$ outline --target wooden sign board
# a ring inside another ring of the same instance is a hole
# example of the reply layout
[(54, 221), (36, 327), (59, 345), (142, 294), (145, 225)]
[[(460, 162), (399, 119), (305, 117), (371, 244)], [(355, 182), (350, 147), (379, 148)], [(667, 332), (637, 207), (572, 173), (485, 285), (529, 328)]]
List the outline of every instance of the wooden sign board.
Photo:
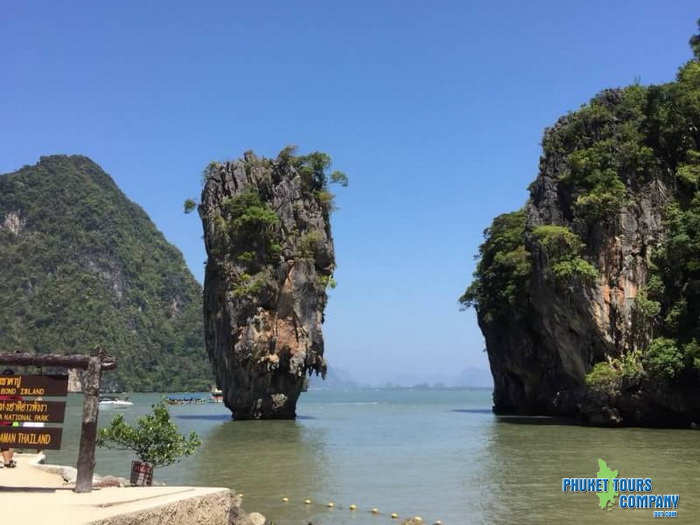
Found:
[(68, 385), (68, 375), (6, 375), (0, 377), (0, 396), (58, 396), (62, 397), (67, 395)]
[(0, 421), (18, 422), (20, 423), (29, 422), (52, 423), (60, 423), (64, 421), (66, 405), (65, 401), (42, 401), (4, 400), (0, 399)]
[(0, 426), (0, 445), (4, 448), (24, 448), (46, 450), (56, 450), (60, 449), (62, 434), (62, 428), (52, 427), (44, 428), (26, 427)]

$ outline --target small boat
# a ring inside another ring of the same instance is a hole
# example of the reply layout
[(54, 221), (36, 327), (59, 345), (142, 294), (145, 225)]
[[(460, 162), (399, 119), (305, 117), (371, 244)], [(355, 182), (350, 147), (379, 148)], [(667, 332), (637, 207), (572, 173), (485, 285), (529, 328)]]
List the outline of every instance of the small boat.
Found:
[(117, 408), (128, 408), (134, 405), (128, 398), (122, 399), (116, 397), (104, 396), (99, 398), (99, 406), (104, 408), (108, 407)]
[(210, 402), (218, 403), (222, 403), (223, 401), (223, 392), (220, 388), (216, 387), (212, 387), (211, 391), (210, 392)]
[(198, 397), (167, 397), (165, 400), (168, 405), (183, 405), (200, 404), (204, 404), (208, 401), (206, 398)]

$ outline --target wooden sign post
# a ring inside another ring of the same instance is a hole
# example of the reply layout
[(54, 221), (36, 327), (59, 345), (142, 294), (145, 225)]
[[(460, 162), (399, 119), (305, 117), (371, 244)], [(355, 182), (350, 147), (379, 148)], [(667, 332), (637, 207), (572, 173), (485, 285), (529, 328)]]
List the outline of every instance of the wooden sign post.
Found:
[[(92, 355), (37, 355), (25, 353), (0, 354), (0, 365), (53, 367), (85, 369), (83, 413), (75, 493), (91, 492), (95, 461), (95, 447), (96, 441), (100, 382), (102, 371), (116, 368), (116, 359), (106, 355), (101, 347)], [(65, 396), (67, 392), (67, 375), (57, 376), (46, 375), (38, 376), (14, 375), (0, 377), (0, 395), (11, 396)], [(16, 422), (63, 422), (65, 413), (65, 402), (46, 401), (0, 400), (0, 420)], [(0, 426), (0, 442), (21, 445), (29, 445), (44, 449), (60, 449), (62, 428), (53, 427), (39, 428)]]
[(99, 397), (102, 363), (100, 356), (95, 356), (88, 359), (87, 372), (84, 376), (84, 382), (83, 389), (84, 397), (81, 432), (75, 492), (90, 492), (92, 487), (92, 480), (95, 463), (95, 451), (97, 432)]

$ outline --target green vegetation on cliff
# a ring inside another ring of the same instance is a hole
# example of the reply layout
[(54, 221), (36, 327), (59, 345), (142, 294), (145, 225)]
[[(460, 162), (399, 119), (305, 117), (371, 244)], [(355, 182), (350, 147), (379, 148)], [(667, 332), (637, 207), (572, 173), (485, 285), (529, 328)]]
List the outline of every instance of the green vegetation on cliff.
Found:
[[(249, 187), (242, 193), (223, 199), (216, 216), (212, 218), (216, 240), (211, 247), (212, 254), (229, 261), (231, 278), (237, 283), (233, 293), (238, 298), (254, 296), (260, 292), (269, 281), (273, 280), (272, 269), (282, 254), (283, 244), (293, 247), (287, 256), (300, 259), (315, 260), (318, 247), (322, 240), (320, 233), (314, 230), (298, 230), (284, 231), (278, 213), (270, 207), (272, 182), (287, 171), (298, 177), (300, 194), (295, 205), (295, 212), (299, 211), (302, 200), (315, 201), (327, 221), (334, 208), (334, 194), (329, 190), (332, 184), (347, 187), (348, 179), (344, 172), (337, 171), (329, 172), (333, 159), (327, 154), (320, 151), (298, 156), (295, 146), (286, 146), (275, 159), (259, 158), (249, 151), (242, 160), (246, 174), (250, 176), (254, 170), (259, 179), (256, 185)], [(335, 288), (336, 282), (325, 268), (318, 268), (317, 282), (325, 287)], [(203, 182), (215, 176), (224, 165), (213, 160), (203, 171)], [(193, 211), (197, 204), (193, 199), (187, 199), (184, 203), (185, 214)]]
[(525, 248), (524, 237), (526, 222), (526, 213), (522, 210), (497, 216), (490, 227), (484, 231), (485, 241), (480, 247), (480, 257), (474, 280), (460, 299), (464, 307), (475, 307), (483, 314), (486, 321), (491, 322), (511, 312), (517, 317), (527, 310), (529, 299), (529, 281), (532, 268), (530, 252)]
[(187, 268), (180, 252), (168, 243), (141, 208), (127, 199), (107, 174), (90, 159), (80, 156), (52, 156), (41, 158), (39, 163), (0, 177), (0, 352), (27, 351), (38, 353), (86, 353), (99, 344), (118, 359), (117, 370), (105, 374), (105, 387), (118, 390), (152, 391), (199, 390), (211, 384), (211, 369), (204, 347), (201, 311), (201, 288)]
[(532, 233), (534, 238), (541, 246), (548, 257), (551, 265), (552, 271), (557, 279), (565, 281), (577, 276), (582, 278), (593, 279), (597, 276), (597, 270), (587, 261), (580, 256), (584, 248), (584, 244), (580, 237), (565, 226), (549, 225), (542, 225), (535, 228)]

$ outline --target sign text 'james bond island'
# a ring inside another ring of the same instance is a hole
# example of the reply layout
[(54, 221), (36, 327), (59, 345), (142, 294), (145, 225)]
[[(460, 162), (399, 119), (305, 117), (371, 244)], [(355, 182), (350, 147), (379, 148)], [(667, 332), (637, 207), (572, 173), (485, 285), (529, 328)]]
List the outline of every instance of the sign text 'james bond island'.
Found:
[[(67, 395), (68, 383), (68, 375), (7, 375), (0, 377), (0, 421), (11, 422), (12, 426), (3, 426), (0, 430), (0, 445), (11, 447), (33, 447), (57, 451), (61, 447), (62, 427), (43, 427), (47, 423), (62, 423), (65, 419), (66, 401), (46, 401), (42, 397), (55, 396), (63, 397)], [(29, 426), (38, 422), (38, 426)], [(24, 396), (33, 398), (27, 400)]]

